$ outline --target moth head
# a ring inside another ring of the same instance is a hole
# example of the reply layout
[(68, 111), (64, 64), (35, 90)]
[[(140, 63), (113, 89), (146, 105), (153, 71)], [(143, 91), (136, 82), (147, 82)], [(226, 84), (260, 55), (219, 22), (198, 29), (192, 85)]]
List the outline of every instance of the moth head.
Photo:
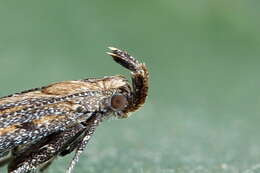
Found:
[(131, 83), (123, 76), (121, 75), (117, 75), (115, 76), (110, 76), (98, 79), (94, 78), (92, 79), (88, 79), (84, 80), (85, 85), (88, 90), (93, 91), (101, 91), (100, 95), (94, 97), (90, 99), (93, 103), (93, 105), (89, 107), (96, 109), (95, 105), (99, 105), (98, 109), (104, 112), (106, 112), (106, 115), (111, 115), (111, 114), (118, 118), (127, 118), (129, 114), (131, 108), (133, 104), (133, 91)]
[[(112, 56), (115, 62), (119, 64), (130, 71), (132, 82), (130, 83), (125, 77), (120, 75), (116, 76), (105, 77), (99, 80), (93, 79), (94, 86), (92, 83), (90, 87), (94, 90), (96, 89), (106, 91), (112, 91), (112, 94), (109, 94), (109, 99), (106, 98), (106, 103), (104, 105), (109, 112), (113, 114), (119, 118), (127, 118), (130, 112), (133, 112), (137, 110), (142, 107), (146, 100), (148, 94), (149, 82), (149, 74), (146, 66), (144, 63), (140, 63), (133, 57), (126, 52), (112, 47), (108, 48), (112, 51), (107, 53)], [(87, 82), (93, 82), (90, 78)]]
[(122, 76), (118, 75), (119, 76), (112, 76), (103, 80), (103, 83), (105, 87), (111, 91), (111, 94), (107, 100), (107, 105), (109, 110), (113, 112), (112, 113), (115, 117), (120, 118), (127, 118), (129, 115), (129, 113), (133, 103), (133, 90), (130, 84), (126, 78)]

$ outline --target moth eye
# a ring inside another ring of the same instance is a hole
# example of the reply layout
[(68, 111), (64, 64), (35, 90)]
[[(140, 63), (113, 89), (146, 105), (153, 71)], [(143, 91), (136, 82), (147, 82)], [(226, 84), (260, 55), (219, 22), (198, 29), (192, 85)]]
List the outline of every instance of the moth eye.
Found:
[(126, 96), (122, 95), (114, 95), (113, 97), (112, 95), (111, 101), (111, 105), (113, 109), (118, 110), (123, 110), (128, 104), (128, 102)]

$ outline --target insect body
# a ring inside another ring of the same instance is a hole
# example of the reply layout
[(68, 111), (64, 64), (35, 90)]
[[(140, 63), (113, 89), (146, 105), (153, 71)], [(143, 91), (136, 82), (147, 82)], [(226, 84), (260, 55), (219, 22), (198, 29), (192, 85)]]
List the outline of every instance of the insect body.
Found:
[(57, 156), (64, 156), (74, 151), (75, 154), (67, 170), (68, 173), (71, 173), (80, 155), (90, 139), (98, 125), (104, 120), (112, 116), (120, 118), (127, 118), (130, 112), (134, 112), (143, 105), (147, 96), (148, 88), (148, 72), (146, 66), (135, 59), (126, 52), (115, 48), (110, 47), (111, 52), (107, 53), (118, 63), (131, 71), (132, 79), (132, 86), (124, 76), (113, 76), (96, 79), (92, 78), (82, 80), (61, 82), (11, 95), (1, 98), (0, 99), (0, 165), (8, 164), (8, 173), (26, 173), (36, 171), (44, 171)]

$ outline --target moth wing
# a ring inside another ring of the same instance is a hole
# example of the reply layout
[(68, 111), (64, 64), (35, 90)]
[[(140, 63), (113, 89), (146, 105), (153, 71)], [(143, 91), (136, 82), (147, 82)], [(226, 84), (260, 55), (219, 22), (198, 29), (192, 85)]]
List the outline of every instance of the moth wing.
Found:
[(78, 121), (70, 117), (74, 115), (63, 114), (57, 115), (49, 114), (51, 115), (46, 115), (38, 119), (36, 119), (30, 122), (28, 122), (21, 124), (17, 124), (0, 129), (0, 153), (4, 153), (9, 150), (14, 148), (20, 145), (24, 145), (36, 142), (45, 137), (51, 134), (55, 133), (59, 131), (62, 131), (78, 123)]
[[(29, 98), (26, 100), (19, 101), (20, 106), (9, 107), (4, 109), (0, 110), (0, 155), (5, 152), (20, 145), (24, 145), (36, 142), (45, 137), (56, 132), (65, 130), (76, 124), (87, 120), (91, 116), (93, 112), (87, 113), (83, 106), (79, 104), (77, 98), (70, 98), (70, 96), (65, 96), (71, 99), (66, 99), (57, 97), (55, 102), (53, 98), (47, 98), (47, 97), (39, 99)], [(23, 102), (27, 102), (28, 100), (28, 104), (23, 104)], [(78, 99), (82, 99), (80, 96)], [(88, 99), (85, 96), (84, 99)]]
[(0, 155), (5, 152), (17, 146), (29, 144), (39, 140), (44, 137), (59, 131), (62, 131), (76, 124), (87, 120), (94, 112), (88, 112), (87, 108), (81, 105), (82, 101), (94, 98), (93, 97), (93, 90), (98, 90), (100, 85), (95, 85), (94, 81), (65, 81), (38, 88), (33, 89), (0, 98)]

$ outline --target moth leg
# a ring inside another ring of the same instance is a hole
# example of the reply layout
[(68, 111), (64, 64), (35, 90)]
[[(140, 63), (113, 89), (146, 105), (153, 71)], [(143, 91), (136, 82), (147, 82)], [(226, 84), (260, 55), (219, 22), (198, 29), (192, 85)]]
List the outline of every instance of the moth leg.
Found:
[(38, 147), (39, 148), (35, 147), (35, 150), (31, 150), (31, 152), (26, 151), (22, 152), (15, 156), (11, 162), (8, 166), (8, 173), (25, 173), (36, 170), (37, 168), (43, 164), (47, 163), (56, 157), (64, 146), (72, 138), (79, 133), (83, 133), (81, 132), (84, 131), (85, 127), (80, 124), (77, 125), (72, 127), (65, 131), (55, 134), (51, 135), (47, 137), (47, 141), (43, 144), (39, 143)]
[(9, 163), (11, 159), (12, 158), (11, 153), (10, 151), (6, 151), (8, 152), (3, 153), (0, 158), (0, 167), (2, 167)]
[[(62, 157), (67, 155), (74, 151), (79, 145), (83, 139), (84, 137), (85, 131), (81, 131), (83, 132), (79, 133), (72, 138), (70, 139), (72, 140), (68, 141), (68, 143), (64, 145), (63, 149), (61, 149), (61, 153), (60, 151), (59, 156), (61, 156)], [(82, 125), (85, 127), (84, 122)]]
[(79, 137), (69, 144), (67, 148), (61, 151), (59, 155), (62, 156), (62, 157), (67, 155), (74, 151), (78, 146), (81, 142), (84, 136), (81, 136)]
[(76, 149), (76, 152), (71, 162), (70, 163), (69, 167), (66, 172), (67, 173), (72, 173), (73, 170), (76, 164), (79, 160), (79, 158), (82, 152), (83, 152), (87, 145), (91, 137), (94, 133), (96, 128), (99, 124), (101, 122), (101, 118), (99, 117), (92, 117), (86, 122), (85, 123), (86, 129), (84, 133), (84, 136), (78, 145)]
[(43, 164), (39, 170), (40, 173), (44, 172), (45, 171), (49, 168), (52, 163), (54, 159), (55, 158), (52, 159), (47, 162)]

